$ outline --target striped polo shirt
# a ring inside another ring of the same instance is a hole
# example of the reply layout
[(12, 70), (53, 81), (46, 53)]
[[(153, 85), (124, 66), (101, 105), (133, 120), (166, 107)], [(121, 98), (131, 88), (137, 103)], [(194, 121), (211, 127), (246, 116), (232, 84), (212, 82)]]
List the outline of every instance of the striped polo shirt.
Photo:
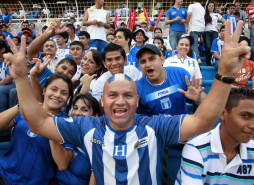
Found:
[(178, 174), (175, 185), (187, 184), (190, 185), (196, 185), (225, 184), (236, 185), (249, 184), (254, 185), (254, 169), (252, 169), (254, 164), (254, 143), (252, 139), (247, 143), (241, 143), (239, 146), (238, 153), (227, 165), (227, 159), (224, 154), (221, 142), (220, 135), (220, 123), (215, 129), (208, 133), (203, 134), (195, 138), (186, 144), (183, 150), (182, 156), (181, 167)]

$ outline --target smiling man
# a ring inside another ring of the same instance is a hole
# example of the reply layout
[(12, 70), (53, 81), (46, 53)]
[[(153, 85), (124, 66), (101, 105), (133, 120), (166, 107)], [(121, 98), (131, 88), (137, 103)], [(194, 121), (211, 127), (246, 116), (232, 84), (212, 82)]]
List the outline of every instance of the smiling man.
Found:
[[(99, 101), (101, 98), (102, 93), (103, 95), (103, 90), (105, 82), (113, 75), (119, 73), (123, 73), (127, 75), (136, 82), (137, 81), (142, 77), (142, 73), (135, 67), (131, 65), (125, 66), (127, 60), (125, 51), (122, 46), (113, 43), (109, 43), (105, 48), (103, 53), (102, 54), (104, 67), (108, 69), (108, 71), (100, 76), (97, 80), (92, 91), (92, 95)], [(117, 37), (120, 37), (119, 31), (118, 33)], [(126, 38), (122, 38), (123, 40)], [(129, 38), (128, 40), (125, 42), (128, 42)]]
[[(161, 115), (149, 117), (135, 114), (139, 99), (134, 81), (124, 74), (116, 74), (110, 77), (106, 83), (104, 89), (101, 99), (101, 104), (105, 111), (105, 115), (101, 117), (78, 117), (65, 119), (55, 116), (50, 118), (38, 103), (35, 97), (28, 79), (25, 64), (25, 49), (24, 36), (22, 39), (20, 52), (15, 50), (15, 46), (11, 39), (7, 38), (8, 42), (15, 54), (15, 56), (9, 53), (4, 56), (9, 66), (11, 74), (15, 80), (17, 89), (20, 107), (20, 111), (26, 122), (31, 132), (35, 133), (58, 142), (69, 143), (80, 148), (87, 153), (91, 162), (97, 184), (144, 184), (148, 185), (153, 184), (161, 184), (162, 179), (160, 162), (164, 148), (183, 142), (194, 136), (210, 130), (221, 114), (224, 109), (235, 75), (241, 68), (245, 58), (249, 58), (250, 54), (250, 48), (245, 43), (237, 44), (238, 38), (240, 34), (242, 23), (237, 27), (235, 34), (231, 40), (229, 29), (230, 22), (226, 22), (227, 34), (219, 69), (210, 91), (208, 95), (198, 108), (194, 115), (189, 115), (167, 116)], [(120, 59), (116, 53), (112, 52), (109, 58)]]
[(232, 88), (229, 95), (225, 108), (221, 116), (221, 123), (213, 131), (200, 135), (186, 144), (183, 150), (181, 168), (176, 181), (176, 185), (180, 184), (185, 185), (185, 184), (192, 185), (215, 184), (232, 184), (236, 185), (249, 184), (253, 185), (254, 171), (253, 166), (254, 152), (254, 142), (252, 138), (254, 134), (254, 92), (252, 89), (240, 87), (241, 88)]

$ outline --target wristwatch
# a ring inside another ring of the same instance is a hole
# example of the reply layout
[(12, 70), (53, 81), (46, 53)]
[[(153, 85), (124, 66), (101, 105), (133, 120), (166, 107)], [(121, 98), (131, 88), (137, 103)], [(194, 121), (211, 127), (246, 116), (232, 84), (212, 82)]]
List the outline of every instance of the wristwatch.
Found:
[(216, 73), (215, 78), (220, 81), (228, 84), (231, 84), (235, 82), (235, 78), (234, 77), (230, 77), (219, 75), (221, 74)]

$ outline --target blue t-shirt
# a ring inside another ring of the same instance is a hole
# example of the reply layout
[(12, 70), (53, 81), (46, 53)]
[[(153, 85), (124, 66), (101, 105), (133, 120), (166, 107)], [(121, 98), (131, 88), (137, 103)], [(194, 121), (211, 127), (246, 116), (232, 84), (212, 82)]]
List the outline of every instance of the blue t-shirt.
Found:
[(143, 76), (140, 80), (136, 82), (137, 89), (139, 97), (139, 106), (142, 110), (144, 115), (149, 116), (162, 114), (171, 115), (177, 115), (189, 113), (186, 104), (185, 96), (176, 90), (179, 88), (186, 91), (188, 89), (185, 80), (186, 74), (190, 80), (191, 78), (190, 74), (184, 69), (179, 67), (164, 67), (165, 73), (165, 79), (163, 83), (159, 85), (152, 84), (147, 78), (147, 76)]
[[(166, 17), (170, 19), (171, 20), (175, 19), (178, 15), (181, 19), (181, 20), (186, 18), (188, 14), (186, 9), (181, 7), (180, 7), (178, 11), (175, 7), (173, 7), (169, 9), (166, 14)], [(172, 31), (184, 31), (185, 33), (185, 24), (180, 24), (180, 21), (177, 21), (175, 22), (171, 24), (170, 23), (170, 28), (169, 32)]]
[(10, 75), (9, 68), (7, 64), (3, 61), (1, 61), (0, 64), (0, 81), (5, 78), (6, 78), (6, 75)]
[(109, 16), (113, 16), (114, 15), (114, 11), (113, 10), (109, 10), (108, 8), (107, 12), (109, 13)]
[[(35, 19), (36, 18), (38, 14), (37, 14), (36, 10), (31, 10), (33, 11), (29, 11), (28, 16), (29, 14), (29, 19)], [(29, 23), (34, 22), (34, 20), (28, 20)]]
[[(11, 135), (11, 140), (10, 145), (7, 151), (0, 159), (0, 175), (10, 184), (40, 184), (44, 185), (48, 184), (49, 180), (54, 176), (55, 163), (52, 157), (49, 140), (30, 131), (26, 123), (20, 113), (14, 119), (14, 128)], [(63, 117), (67, 117), (67, 115), (61, 113), (56, 116)]]
[(229, 19), (231, 23), (231, 34), (232, 36), (234, 32), (236, 27), (237, 21), (235, 20), (237, 20), (235, 15), (226, 14), (222, 17), (226, 20), (228, 20)]
[(10, 14), (6, 14), (8, 15), (1, 15), (2, 23), (7, 24), (10, 22), (8, 21), (12, 19), (12, 18)]
[[(89, 158), (87, 154), (79, 148), (75, 147), (71, 148), (67, 148), (65, 147), (66, 149), (73, 150), (73, 156), (72, 160), (69, 165), (67, 169), (62, 171), (57, 170), (56, 174), (56, 178), (57, 182), (61, 185), (72, 184), (76, 184), (89, 185), (91, 173), (91, 166)], [(64, 147), (66, 144), (63, 144)]]
[[(214, 39), (212, 43), (211, 50), (212, 53), (215, 52), (216, 52), (220, 55), (218, 56), (221, 56), (222, 48), (224, 43), (219, 36), (218, 38)], [(216, 59), (217, 60), (214, 56), (213, 54), (212, 54), (212, 58), (211, 60), (212, 64), (215, 63)]]
[(126, 184), (130, 183), (135, 184), (161, 184), (162, 179), (161, 170), (161, 159), (164, 148), (173, 145), (179, 144), (180, 126), (185, 115), (180, 115), (172, 117), (162, 115), (150, 117), (135, 114), (133, 125), (129, 129), (121, 131), (112, 129), (109, 123), (108, 119), (105, 115), (100, 117), (90, 117), (60, 118), (56, 116), (53, 117), (55, 123), (64, 142), (71, 144), (80, 148), (87, 153), (92, 163), (92, 168), (94, 172), (96, 183), (102, 185), (106, 183), (119, 184)]
[(10, 37), (12, 40), (13, 36), (10, 32), (1, 32), (4, 36), (5, 34), (5, 38), (8, 37)]
[(137, 59), (136, 55), (139, 50), (145, 45), (145, 42), (142, 46), (138, 46), (136, 45), (130, 46), (129, 51), (129, 55), (132, 55), (127, 57), (130, 57), (132, 61), (130, 62), (132, 63), (128, 63), (127, 61), (126, 65), (132, 65), (139, 69), (138, 59)]
[(165, 59), (169, 58), (170, 56), (171, 58), (171, 53), (167, 50), (164, 51), (165, 54), (164, 55)]

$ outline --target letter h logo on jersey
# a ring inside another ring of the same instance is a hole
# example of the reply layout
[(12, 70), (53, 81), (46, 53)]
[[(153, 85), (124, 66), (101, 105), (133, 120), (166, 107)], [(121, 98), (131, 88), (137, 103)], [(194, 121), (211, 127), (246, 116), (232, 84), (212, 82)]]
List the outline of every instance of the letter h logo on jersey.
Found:
[(162, 109), (165, 109), (163, 110), (168, 109), (171, 107), (171, 103), (169, 98), (165, 98), (161, 100), (160, 101)]
[(127, 150), (126, 146), (128, 145), (115, 145), (114, 148), (114, 152), (113, 153), (114, 157), (119, 159), (124, 158), (125, 158), (126, 154), (126, 148)]

